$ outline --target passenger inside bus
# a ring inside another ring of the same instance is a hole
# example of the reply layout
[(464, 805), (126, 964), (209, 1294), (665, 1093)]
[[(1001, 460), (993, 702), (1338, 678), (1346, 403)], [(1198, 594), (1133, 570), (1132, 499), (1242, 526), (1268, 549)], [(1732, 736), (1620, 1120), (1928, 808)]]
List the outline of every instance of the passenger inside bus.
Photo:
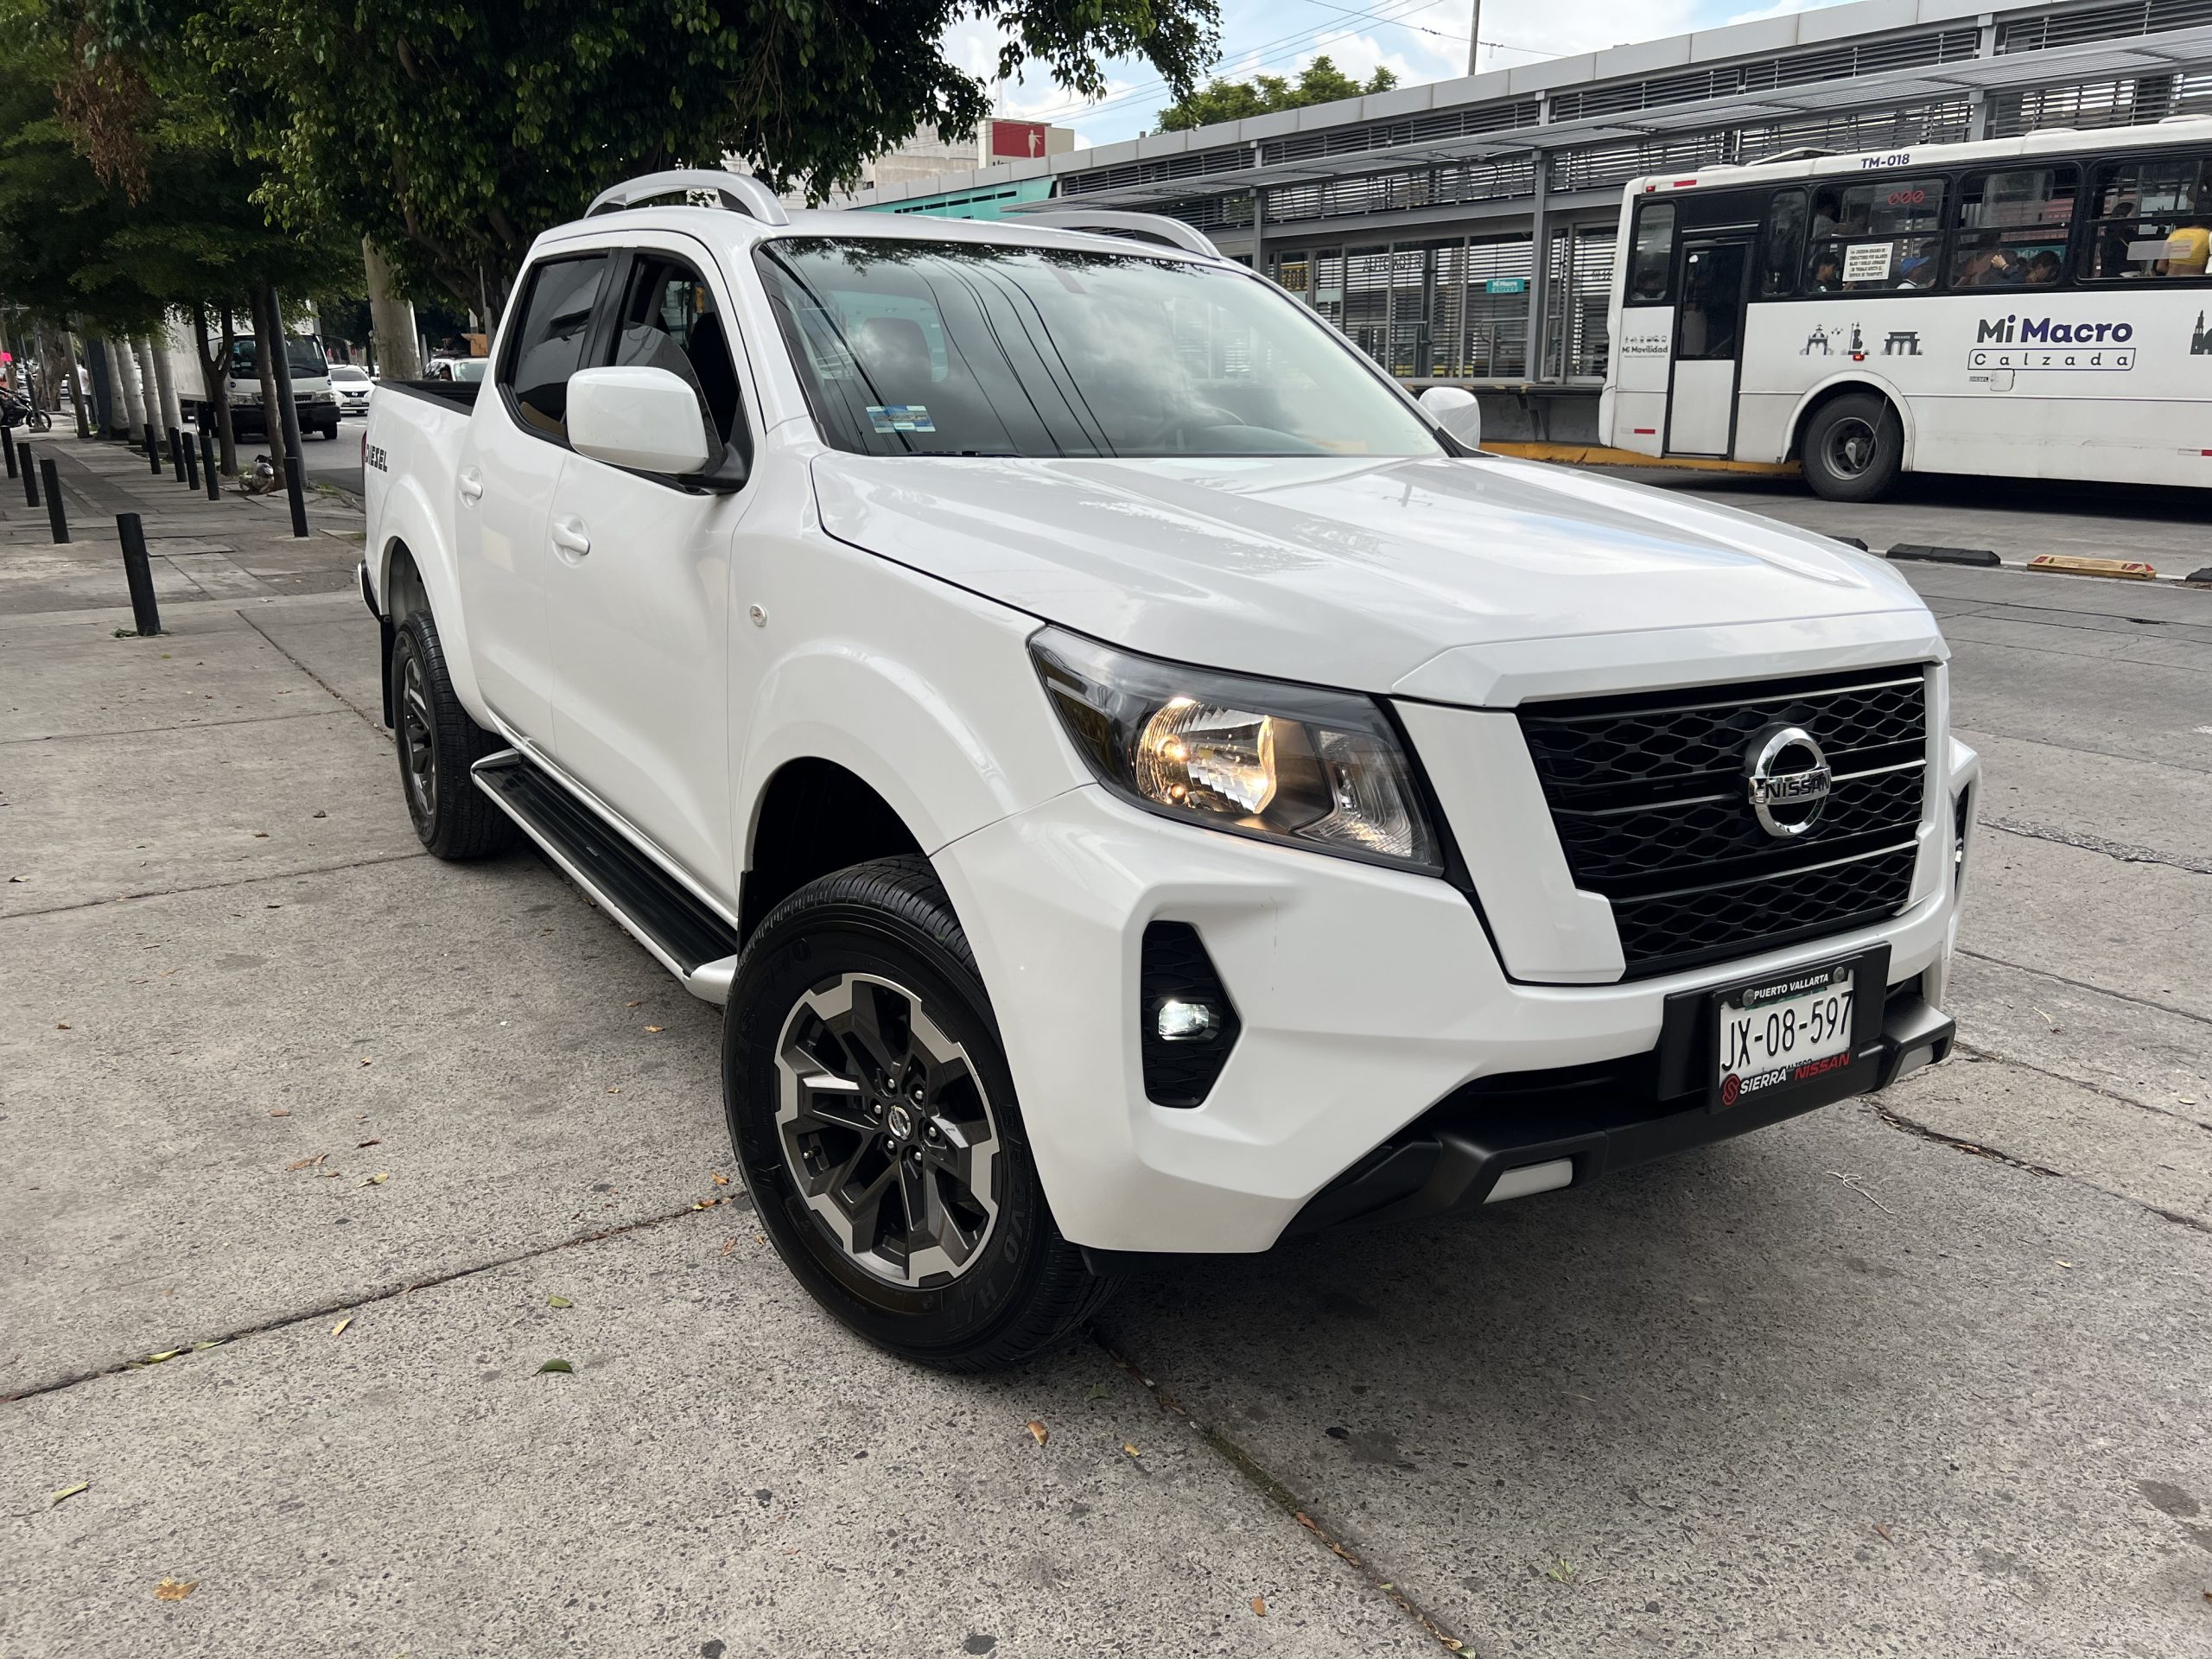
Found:
[(2208, 273), (2208, 256), (2212, 256), (2212, 229), (2206, 225), (2207, 214), (2189, 215), (2171, 231), (2168, 238), (2165, 257), (2157, 267), (2160, 274), (2171, 276), (2202, 276)]
[(2031, 286), (2054, 283), (2058, 280), (2062, 267), (2061, 255), (2057, 251), (2046, 247), (2036, 251), (2027, 262), (2025, 282)]
[(1840, 291), (1842, 288), (1840, 255), (1833, 250), (1821, 250), (1814, 256), (1810, 290), (1816, 293), (1831, 293)]

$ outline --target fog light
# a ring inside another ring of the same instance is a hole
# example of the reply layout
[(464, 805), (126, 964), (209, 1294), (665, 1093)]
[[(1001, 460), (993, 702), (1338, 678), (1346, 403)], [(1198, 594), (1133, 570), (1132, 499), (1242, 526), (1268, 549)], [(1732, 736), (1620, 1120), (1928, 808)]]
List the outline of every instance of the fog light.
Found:
[(1205, 1003), (1171, 998), (1160, 1004), (1157, 1013), (1155, 1027), (1158, 1036), (1164, 1041), (1179, 1042), (1202, 1040), (1218, 1035), (1224, 1023), (1217, 1010)]

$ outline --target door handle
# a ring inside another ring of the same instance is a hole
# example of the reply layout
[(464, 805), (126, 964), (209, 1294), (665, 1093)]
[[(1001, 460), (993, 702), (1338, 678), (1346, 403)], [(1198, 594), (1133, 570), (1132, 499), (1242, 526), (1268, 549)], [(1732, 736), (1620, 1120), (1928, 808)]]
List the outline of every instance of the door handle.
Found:
[(581, 519), (572, 518), (564, 521), (555, 520), (550, 526), (550, 537), (556, 546), (580, 556), (588, 553), (592, 545)]
[(480, 471), (474, 467), (460, 472), (457, 480), (458, 493), (464, 499), (473, 501), (480, 499), (485, 492)]

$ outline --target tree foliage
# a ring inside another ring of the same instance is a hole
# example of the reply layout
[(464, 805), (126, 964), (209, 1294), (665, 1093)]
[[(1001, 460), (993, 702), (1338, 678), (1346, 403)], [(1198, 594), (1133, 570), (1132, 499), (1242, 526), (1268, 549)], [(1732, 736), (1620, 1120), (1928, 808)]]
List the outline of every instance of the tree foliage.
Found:
[(1379, 66), (1364, 84), (1341, 73), (1328, 55), (1320, 55), (1302, 69), (1294, 81), (1284, 77), (1262, 74), (1249, 81), (1213, 80), (1181, 96), (1174, 105), (1160, 111), (1160, 130), (1174, 131), (1387, 91), (1397, 85), (1395, 73)]
[(578, 214), (599, 189), (645, 171), (743, 157), (779, 188), (801, 184), (817, 196), (857, 180), (862, 163), (928, 125), (955, 137), (970, 135), (989, 111), (988, 87), (944, 57), (942, 37), (955, 21), (979, 17), (1001, 29), (1000, 73), (1038, 73), (1080, 94), (1103, 91), (1106, 60), (1141, 55), (1178, 91), (1188, 91), (1213, 52), (1217, 0), (54, 0), (79, 8), (93, 26), (94, 54), (182, 54), (225, 90), (227, 118), (247, 153), (270, 168), (260, 197), (287, 226), (346, 224), (384, 249), (410, 292), (437, 288), (469, 305), (498, 304), (534, 236)]

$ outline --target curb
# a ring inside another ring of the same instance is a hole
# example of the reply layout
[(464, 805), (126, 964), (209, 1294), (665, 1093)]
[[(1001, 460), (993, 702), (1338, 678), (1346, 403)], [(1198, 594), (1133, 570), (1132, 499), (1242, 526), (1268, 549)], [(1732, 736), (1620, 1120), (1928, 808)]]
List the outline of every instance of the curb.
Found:
[(1885, 556), (1893, 560), (1938, 563), (1977, 567), (1999, 567), (2004, 563), (1995, 550), (1934, 545), (1900, 543), (1891, 547)]
[(1797, 476), (1801, 470), (1797, 462), (1759, 463), (1719, 459), (1660, 457), (1602, 445), (1538, 441), (1486, 441), (1480, 446), (1484, 450), (1513, 458), (1558, 463), (1718, 473), (1764, 476)]

